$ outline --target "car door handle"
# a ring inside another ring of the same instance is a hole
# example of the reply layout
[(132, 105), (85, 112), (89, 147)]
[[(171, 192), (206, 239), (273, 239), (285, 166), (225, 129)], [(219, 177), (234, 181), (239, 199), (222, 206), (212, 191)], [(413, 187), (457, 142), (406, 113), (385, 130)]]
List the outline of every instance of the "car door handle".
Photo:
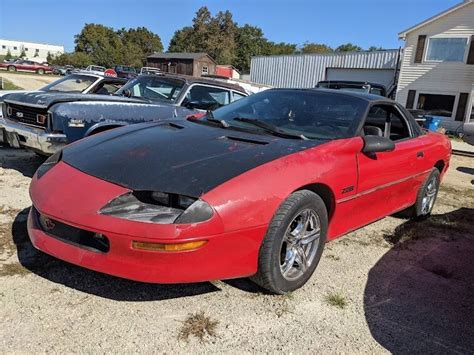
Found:
[(423, 158), (424, 156), (424, 152), (423, 151), (419, 151), (418, 153), (417, 151), (417, 158)]

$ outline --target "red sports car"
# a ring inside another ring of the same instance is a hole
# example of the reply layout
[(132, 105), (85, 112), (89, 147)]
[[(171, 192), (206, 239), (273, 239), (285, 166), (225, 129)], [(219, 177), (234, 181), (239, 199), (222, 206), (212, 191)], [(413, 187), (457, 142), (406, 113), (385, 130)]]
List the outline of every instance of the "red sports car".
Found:
[(422, 131), (408, 112), (398, 104), (380, 96), (321, 89), (274, 89), (253, 95), (221, 108), (200, 119), (159, 121), (121, 128), (96, 135), (73, 144), (51, 157), (39, 168), (32, 181), (30, 192), (33, 203), (28, 222), (29, 235), (35, 247), (65, 261), (105, 273), (140, 281), (158, 283), (178, 283), (251, 276), (259, 285), (275, 293), (285, 293), (301, 287), (311, 276), (321, 257), (325, 242), (399, 211), (406, 210), (414, 217), (428, 216), (433, 208), (441, 178), (448, 168), (451, 151), (449, 140), (442, 135)]

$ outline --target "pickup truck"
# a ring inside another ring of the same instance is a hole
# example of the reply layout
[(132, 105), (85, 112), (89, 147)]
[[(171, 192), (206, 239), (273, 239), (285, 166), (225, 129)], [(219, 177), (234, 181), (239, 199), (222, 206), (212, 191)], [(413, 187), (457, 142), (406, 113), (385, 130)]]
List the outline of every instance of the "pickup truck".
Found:
[(319, 81), (315, 88), (322, 88), (343, 90), (350, 91), (363, 92), (380, 96), (386, 97), (387, 95), (386, 89), (384, 85), (379, 84), (375, 83), (358, 81), (342, 81), (336, 80), (338, 81)]
[(50, 155), (61, 149), (66, 145), (84, 137), (113, 128), (148, 121), (184, 117), (195, 114), (201, 110), (211, 110), (247, 96), (246, 92), (240, 86), (207, 79), (173, 75), (142, 75), (128, 82), (112, 96), (49, 92), (43, 93), (15, 93), (4, 96), (3, 116), (0, 120), (0, 128), (4, 129), (8, 145), (19, 148), (23, 147), (44, 155)]

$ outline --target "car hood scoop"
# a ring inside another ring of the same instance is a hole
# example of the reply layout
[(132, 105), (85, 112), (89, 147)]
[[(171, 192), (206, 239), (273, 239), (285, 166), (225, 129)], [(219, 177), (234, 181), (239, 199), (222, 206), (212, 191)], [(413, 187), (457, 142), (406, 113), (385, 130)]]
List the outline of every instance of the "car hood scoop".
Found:
[[(165, 122), (154, 122), (134, 125), (93, 136), (65, 148), (63, 152), (63, 161), (82, 172), (133, 190), (148, 190), (182, 194), (197, 197), (230, 179), (267, 162), (321, 144), (323, 141), (311, 140), (294, 140), (248, 133), (204, 125), (181, 120), (174, 120)], [(170, 123), (182, 128), (170, 129)]]

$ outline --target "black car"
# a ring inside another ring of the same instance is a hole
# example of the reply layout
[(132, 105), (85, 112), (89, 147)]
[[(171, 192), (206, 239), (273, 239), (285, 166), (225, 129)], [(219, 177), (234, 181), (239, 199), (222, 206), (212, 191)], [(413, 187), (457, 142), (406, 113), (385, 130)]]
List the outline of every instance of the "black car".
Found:
[(335, 89), (348, 91), (363, 92), (380, 96), (387, 97), (387, 94), (385, 86), (375, 83), (359, 81), (321, 81), (315, 86), (318, 88)]
[(134, 67), (118, 65), (114, 67), (114, 71), (116, 72), (118, 77), (123, 78), (130, 79), (135, 77), (138, 75)]
[(194, 114), (199, 110), (212, 110), (247, 96), (245, 90), (237, 85), (206, 79), (173, 75), (141, 75), (127, 83), (113, 95), (87, 95), (75, 93), (39, 92), (11, 94), (4, 96), (4, 118), (0, 120), (0, 127), (5, 130), (8, 142), (11, 146), (28, 148), (41, 154), (50, 155), (61, 149), (67, 144), (87, 136), (110, 129), (131, 124), (154, 120), (184, 117)]

